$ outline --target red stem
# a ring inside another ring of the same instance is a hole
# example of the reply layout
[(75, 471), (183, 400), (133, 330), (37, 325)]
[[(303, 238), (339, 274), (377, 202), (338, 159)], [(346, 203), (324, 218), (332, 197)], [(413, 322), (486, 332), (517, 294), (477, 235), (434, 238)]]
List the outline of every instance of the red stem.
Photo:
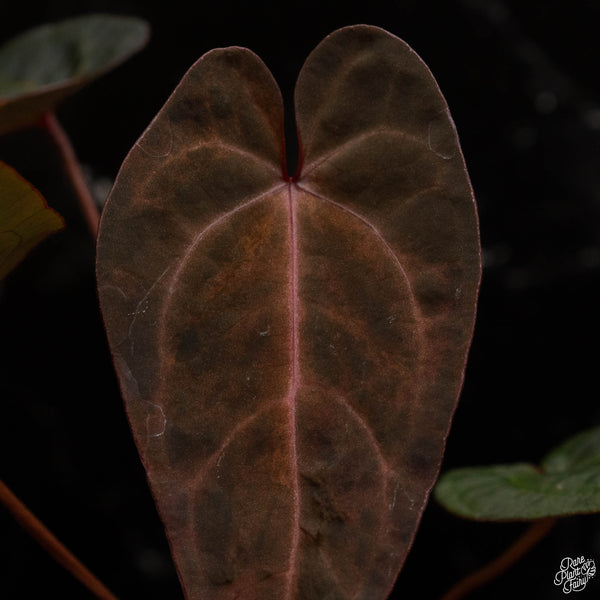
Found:
[(100, 600), (116, 600), (118, 599), (78, 560), (27, 508), (0, 479), (0, 501), (10, 512), (15, 519), (50, 555), (84, 585), (91, 592)]
[(54, 113), (48, 113), (41, 119), (41, 126), (47, 131), (54, 143), (62, 160), (63, 166), (77, 196), (83, 215), (94, 238), (96, 237), (98, 231), (100, 216), (100, 212), (90, 192), (82, 172), (81, 167), (69, 138), (67, 134), (58, 121)]
[(535, 521), (512, 545), (499, 556), (483, 567), (469, 575), (454, 585), (440, 600), (459, 600), (465, 597), (475, 590), (485, 585), (498, 577), (511, 567), (549, 533), (556, 522), (557, 518), (548, 518)]

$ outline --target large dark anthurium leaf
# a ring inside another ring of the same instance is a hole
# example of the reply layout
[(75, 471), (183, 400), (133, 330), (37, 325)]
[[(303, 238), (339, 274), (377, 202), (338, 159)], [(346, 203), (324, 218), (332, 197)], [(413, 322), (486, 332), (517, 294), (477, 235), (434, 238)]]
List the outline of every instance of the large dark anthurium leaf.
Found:
[(295, 97), (301, 147), (299, 172), (291, 179), (285, 173), (282, 99), (272, 76), (255, 54), (243, 48), (217, 49), (203, 56), (191, 69), (127, 157), (105, 209), (99, 233), (97, 275), (102, 310), (131, 425), (167, 532), (187, 597), (219, 599), (384, 599), (404, 560), (437, 472), (461, 383), (472, 330), (480, 269), (477, 220), (470, 185), (447, 106), (426, 66), (403, 41), (378, 28), (356, 25), (329, 35), (308, 58), (300, 74)]
[(0, 135), (32, 125), (44, 114), (51, 111), (66, 98), (94, 79), (121, 63), (146, 44), (150, 30), (146, 22), (137, 18), (107, 15), (87, 15), (44, 25), (26, 32), (0, 46)]

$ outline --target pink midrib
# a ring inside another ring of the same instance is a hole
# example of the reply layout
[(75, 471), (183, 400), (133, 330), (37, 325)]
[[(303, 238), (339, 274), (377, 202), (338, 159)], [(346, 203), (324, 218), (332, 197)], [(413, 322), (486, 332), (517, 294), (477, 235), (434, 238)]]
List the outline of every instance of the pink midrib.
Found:
[(289, 285), (290, 303), (290, 330), (291, 334), (290, 353), (290, 379), (287, 398), (290, 432), (290, 453), (294, 508), (294, 524), (292, 531), (291, 549), (287, 574), (287, 595), (290, 599), (293, 594), (293, 588), (296, 580), (300, 525), (300, 494), (297, 445), (296, 398), (299, 385), (299, 325), (298, 302), (298, 268), (297, 203), (295, 197), (295, 185), (289, 181), (288, 190), (290, 253), (290, 281)]

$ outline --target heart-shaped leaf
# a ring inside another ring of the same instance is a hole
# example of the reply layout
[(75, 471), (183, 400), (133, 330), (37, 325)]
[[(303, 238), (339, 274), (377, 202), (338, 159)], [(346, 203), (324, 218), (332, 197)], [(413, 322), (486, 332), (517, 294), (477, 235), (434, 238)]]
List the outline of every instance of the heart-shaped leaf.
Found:
[(298, 78), (295, 98), (301, 147), (299, 172), (290, 180), (285, 170), (282, 97), (270, 73), (257, 56), (242, 47), (210, 51), (193, 66), (125, 160), (103, 214), (98, 243), (97, 275), (102, 310), (130, 421), (188, 598), (254, 598), (262, 600), (344, 598), (376, 600), (387, 595), (406, 555), (437, 472), (462, 379), (473, 325), (480, 264), (476, 211), (457, 136), (444, 99), (426, 66), (403, 41), (376, 27), (356, 26), (335, 31), (309, 56)]
[(528, 520), (600, 511), (600, 428), (596, 428), (573, 437), (546, 456), (539, 468), (529, 464), (502, 465), (456, 469), (443, 475), (435, 489), (436, 499), (449, 510), (462, 517), (484, 520)]
[(0, 281), (25, 258), (29, 251), (49, 235), (63, 228), (64, 222), (61, 216), (47, 206), (43, 196), (32, 186), (10, 167), (0, 161)]
[(42, 115), (55, 109), (56, 105), (88, 83), (121, 63), (146, 44), (150, 30), (146, 22), (136, 18), (105, 15), (87, 15), (51, 24), (43, 25), (22, 34), (0, 47), (0, 135), (34, 124)]

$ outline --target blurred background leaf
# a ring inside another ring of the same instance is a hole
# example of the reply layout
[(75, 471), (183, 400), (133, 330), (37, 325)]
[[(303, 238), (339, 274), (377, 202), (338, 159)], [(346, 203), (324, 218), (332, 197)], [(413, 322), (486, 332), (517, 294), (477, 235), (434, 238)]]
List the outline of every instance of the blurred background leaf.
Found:
[(61, 102), (83, 86), (121, 63), (146, 44), (149, 34), (149, 25), (144, 21), (138, 18), (93, 14), (73, 18), (31, 29), (5, 43), (0, 49), (0, 135), (32, 125), (44, 114), (51, 111)]
[(549, 453), (543, 460), (540, 468), (530, 464), (521, 463), (506, 465), (460, 468), (445, 473), (440, 479), (435, 489), (435, 497), (446, 509), (462, 517), (480, 520), (528, 520), (596, 512), (600, 512), (600, 428), (594, 428), (573, 437)]
[(65, 223), (60, 215), (48, 207), (42, 195), (30, 184), (8, 165), (0, 162), (0, 280), (19, 264), (32, 249), (49, 235), (63, 228)]

